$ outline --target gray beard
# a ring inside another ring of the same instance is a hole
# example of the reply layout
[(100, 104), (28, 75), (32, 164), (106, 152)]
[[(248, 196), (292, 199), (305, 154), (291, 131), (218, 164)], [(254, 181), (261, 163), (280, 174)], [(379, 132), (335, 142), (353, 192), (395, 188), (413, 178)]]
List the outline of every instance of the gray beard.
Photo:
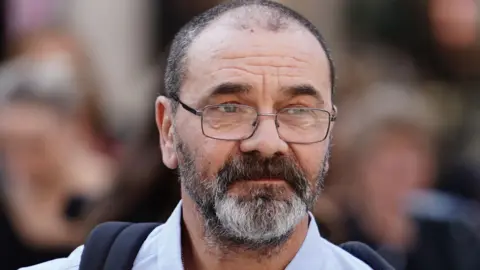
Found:
[[(264, 256), (270, 256), (289, 239), (296, 226), (307, 214), (314, 204), (323, 187), (323, 181), (326, 175), (325, 164), (328, 160), (329, 152), (328, 151), (316, 180), (316, 185), (312, 188), (301, 170), (290, 163), (283, 162), (280, 169), (291, 168), (288, 179), (298, 179), (302, 184), (291, 181), (290, 185), (296, 187), (292, 193), (286, 186), (270, 185), (266, 184), (261, 187), (251, 188), (246, 195), (228, 194), (228, 186), (234, 182), (233, 173), (248, 175), (248, 171), (262, 170), (258, 166), (259, 162), (246, 165), (238, 161), (232, 160), (227, 170), (221, 171), (216, 177), (210, 177), (203, 175), (196, 169), (194, 157), (184, 144), (177, 140), (177, 152), (181, 158), (179, 168), (182, 187), (195, 203), (204, 220), (204, 233), (207, 243), (211, 247), (224, 252), (253, 251)], [(276, 170), (272, 166), (272, 171)]]

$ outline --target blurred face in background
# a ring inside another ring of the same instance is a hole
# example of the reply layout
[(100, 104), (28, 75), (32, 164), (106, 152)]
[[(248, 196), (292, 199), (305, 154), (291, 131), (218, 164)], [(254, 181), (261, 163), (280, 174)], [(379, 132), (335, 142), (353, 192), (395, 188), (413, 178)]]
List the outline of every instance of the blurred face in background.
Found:
[[(69, 81), (71, 75), (71, 66), (68, 60), (68, 54), (40, 46), (39, 50), (33, 50), (23, 55), (24, 66), (15, 71), (15, 76), (30, 78), (27, 85), (18, 85), (7, 94), (8, 102), (0, 109), (0, 131), (2, 148), (7, 167), (7, 172), (14, 181), (25, 181), (31, 179), (44, 184), (54, 180), (53, 174), (59, 171), (62, 159), (64, 162), (66, 155), (61, 151), (67, 151), (71, 145), (67, 146), (65, 141), (67, 137), (74, 134), (71, 129), (74, 124), (72, 109), (64, 109), (72, 106), (71, 102), (75, 95), (68, 92), (70, 87), (65, 82)], [(70, 102), (60, 96), (68, 96), (73, 96)], [(4, 76), (4, 80), (10, 79)]]
[(403, 241), (407, 240), (409, 228), (409, 219), (406, 207), (408, 195), (415, 190), (429, 187), (432, 179), (433, 161), (429, 147), (429, 143), (423, 134), (407, 127), (379, 131), (372, 144), (358, 164), (359, 172), (359, 183), (355, 192), (360, 192), (362, 204), (364, 208), (361, 213), (365, 213), (364, 218), (369, 230), (378, 241), (403, 245)]
[[(158, 107), (162, 141), (162, 153), (165, 164), (172, 168), (179, 166), (184, 194), (194, 201), (205, 220), (205, 230), (217, 237), (238, 241), (256, 248), (284, 241), (300, 221), (307, 217), (307, 209), (311, 207), (321, 187), (326, 168), (329, 139), (319, 142), (307, 144), (286, 143), (278, 134), (274, 116), (259, 117), (257, 128), (251, 137), (235, 141), (228, 141), (209, 138), (202, 133), (201, 118), (192, 114), (179, 106), (176, 115), (162, 114), (171, 101), (163, 99)], [(180, 94), (181, 101), (196, 109), (201, 109), (207, 105), (230, 104), (251, 106), (261, 113), (273, 113), (288, 107), (320, 108), (332, 112), (329, 66), (325, 53), (317, 40), (307, 31), (294, 26), (290, 29), (272, 32), (257, 28), (238, 30), (216, 21), (217, 26), (206, 29), (189, 49), (188, 74)], [(310, 85), (312, 89), (294, 91), (295, 86)], [(170, 117), (175, 119), (171, 128), (165, 120)], [(229, 113), (232, 108), (226, 107), (221, 109)], [(297, 40), (294, 45), (290, 40)], [(237, 112), (235, 108), (231, 113)]]
[(40, 33), (41, 34), (26, 39), (23, 43), (18, 44), (20, 51), (16, 58), (12, 59), (11, 70), (6, 72), (1, 79), (5, 81), (3, 85), (8, 85), (9, 80), (17, 84), (6, 94), (7, 103), (0, 111), (1, 140), (9, 172), (16, 181), (31, 179), (35, 182), (49, 182), (66, 178), (71, 178), (71, 176), (60, 176), (66, 167), (75, 165), (74, 156), (84, 156), (78, 150), (93, 142), (87, 122), (91, 120), (85, 115), (86, 109), (86, 94), (79, 82), (88, 78), (79, 77), (80, 55), (71, 39), (61, 35)]
[(45, 179), (52, 171), (57, 170), (63, 158), (59, 150), (65, 146), (64, 138), (67, 132), (67, 123), (65, 118), (56, 111), (44, 105), (26, 102), (20, 102), (8, 105), (0, 110), (0, 142), (6, 164), (7, 173), (10, 174), (9, 180), (16, 181), (23, 181), (30, 179), (45, 183), (55, 179)]
[(103, 138), (94, 132), (93, 109), (90, 92), (97, 90), (89, 85), (90, 79), (86, 66), (82, 65), (83, 58), (77, 51), (72, 39), (64, 38), (62, 34), (50, 34), (40, 33), (31, 37), (26, 37), (26, 41), (18, 45), (19, 51), (5, 66), (0, 75), (0, 89), (4, 91), (0, 108), (0, 148), (5, 176), (5, 196), (16, 229), (25, 241), (32, 245), (61, 247), (76, 246), (83, 240), (89, 226), (85, 218), (87, 213), (84, 207), (89, 200), (95, 200), (107, 193), (112, 185), (114, 168), (109, 157), (105, 155), (92, 145)]

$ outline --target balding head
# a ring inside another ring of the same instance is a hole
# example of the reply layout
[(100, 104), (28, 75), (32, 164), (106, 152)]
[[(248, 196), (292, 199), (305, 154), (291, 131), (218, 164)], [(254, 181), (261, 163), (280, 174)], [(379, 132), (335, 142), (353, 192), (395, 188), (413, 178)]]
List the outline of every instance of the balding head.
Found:
[(168, 58), (165, 76), (165, 88), (167, 96), (171, 97), (178, 96), (186, 75), (188, 55), (193, 42), (208, 28), (221, 22), (237, 30), (259, 29), (271, 32), (278, 32), (301, 28), (307, 31), (317, 39), (319, 44), (324, 51), (328, 60), (330, 76), (331, 91), (332, 97), (335, 89), (335, 71), (333, 61), (330, 54), (323, 37), (315, 26), (305, 18), (296, 12), (278, 3), (266, 0), (233, 0), (217, 6), (196, 17), (181, 29), (172, 42), (170, 53)]

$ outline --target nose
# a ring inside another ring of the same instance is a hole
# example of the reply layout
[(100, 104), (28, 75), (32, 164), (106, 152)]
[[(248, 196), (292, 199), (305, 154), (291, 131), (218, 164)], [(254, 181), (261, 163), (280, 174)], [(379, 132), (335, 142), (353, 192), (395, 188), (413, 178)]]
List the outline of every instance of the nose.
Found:
[(259, 117), (256, 129), (253, 135), (249, 138), (241, 141), (240, 146), (240, 150), (243, 152), (259, 152), (262, 156), (267, 157), (271, 157), (277, 154), (288, 154), (288, 144), (280, 138), (276, 126), (275, 117), (267, 116), (259, 116)]

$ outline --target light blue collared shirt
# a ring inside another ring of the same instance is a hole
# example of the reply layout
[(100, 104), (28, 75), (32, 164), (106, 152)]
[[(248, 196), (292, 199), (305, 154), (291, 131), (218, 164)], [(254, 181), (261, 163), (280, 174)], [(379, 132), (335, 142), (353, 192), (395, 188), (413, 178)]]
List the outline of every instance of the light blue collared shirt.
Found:
[[(134, 264), (133, 270), (183, 270), (181, 255), (181, 201), (165, 224), (159, 226), (149, 235), (140, 250)], [(371, 268), (361, 261), (340, 248), (321, 237), (315, 220), (310, 213), (311, 218), (307, 235), (301, 247), (286, 269), (287, 270), (325, 269), (332, 270), (371, 270)], [(20, 269), (21, 270), (78, 270), (83, 249), (82, 245), (72, 252), (69, 257), (46, 262), (38, 265)]]

